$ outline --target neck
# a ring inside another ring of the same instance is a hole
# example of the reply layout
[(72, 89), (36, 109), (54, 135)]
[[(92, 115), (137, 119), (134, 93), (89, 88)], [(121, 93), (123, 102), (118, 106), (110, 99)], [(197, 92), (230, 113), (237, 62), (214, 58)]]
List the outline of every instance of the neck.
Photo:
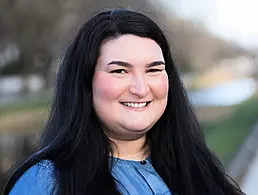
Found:
[(144, 134), (144, 136), (138, 139), (132, 140), (119, 140), (111, 138), (108, 138), (113, 142), (112, 146), (113, 152), (113, 157), (115, 157), (127, 160), (133, 160), (140, 161), (146, 159), (148, 156), (149, 155), (148, 146), (146, 143), (146, 137)]

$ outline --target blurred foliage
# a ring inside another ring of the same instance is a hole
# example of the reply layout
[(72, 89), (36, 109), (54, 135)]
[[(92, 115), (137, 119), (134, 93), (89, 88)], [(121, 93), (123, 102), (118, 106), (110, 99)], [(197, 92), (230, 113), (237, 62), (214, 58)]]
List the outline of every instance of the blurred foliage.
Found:
[(172, 52), (177, 62), (183, 71), (202, 70), (213, 65), (216, 60), (225, 57), (232, 57), (247, 52), (233, 43), (229, 43), (209, 33), (203, 24), (196, 22), (183, 20), (170, 11), (165, 4), (163, 5), (157, 1), (133, 0), (110, 0), (106, 1), (100, 0), (91, 1), (79, 0), (25, 0), (0, 0), (0, 55), (11, 44), (18, 48), (19, 54), (18, 59), (14, 60), (7, 60), (5, 65), (0, 66), (0, 74), (19, 74), (23, 76), (25, 82), (29, 74), (38, 73), (45, 81), (45, 88), (51, 88), (57, 64), (62, 53), (67, 44), (75, 35), (80, 25), (88, 18), (100, 11), (115, 7), (120, 7), (129, 8), (140, 11), (149, 16), (164, 30), (171, 43)]

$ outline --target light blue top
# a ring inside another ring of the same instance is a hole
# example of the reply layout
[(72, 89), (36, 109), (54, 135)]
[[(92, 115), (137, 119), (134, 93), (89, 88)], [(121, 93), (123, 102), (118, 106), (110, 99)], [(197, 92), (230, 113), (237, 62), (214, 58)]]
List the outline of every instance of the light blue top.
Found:
[[(112, 175), (118, 180), (117, 187), (122, 195), (147, 195), (151, 194), (156, 195), (172, 195), (168, 188), (164, 182), (154, 169), (149, 160), (147, 159), (145, 164), (137, 161), (125, 160), (115, 158), (115, 163), (112, 169)], [(55, 184), (55, 180), (53, 171), (54, 169), (54, 163), (48, 160), (43, 160), (38, 163), (26, 171), (19, 179), (11, 190), (10, 195), (48, 195), (56, 193)]]

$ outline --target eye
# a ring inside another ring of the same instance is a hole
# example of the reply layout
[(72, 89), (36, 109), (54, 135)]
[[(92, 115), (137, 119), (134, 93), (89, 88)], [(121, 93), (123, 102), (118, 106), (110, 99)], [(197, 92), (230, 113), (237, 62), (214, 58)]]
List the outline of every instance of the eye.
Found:
[(121, 74), (125, 74), (127, 72), (123, 69), (115, 69), (117, 70), (113, 70), (109, 73), (116, 73)]
[(151, 73), (159, 72), (163, 71), (163, 69), (150, 69), (146, 72), (153, 72)]

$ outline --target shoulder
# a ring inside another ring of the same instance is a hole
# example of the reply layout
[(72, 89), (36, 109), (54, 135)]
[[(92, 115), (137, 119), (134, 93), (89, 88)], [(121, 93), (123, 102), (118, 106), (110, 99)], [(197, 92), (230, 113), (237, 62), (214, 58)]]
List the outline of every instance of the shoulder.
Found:
[(17, 181), (12, 189), (10, 193), (10, 195), (30, 195), (34, 194), (47, 195), (53, 194), (51, 193), (54, 192), (55, 185), (54, 168), (54, 164), (52, 161), (48, 160), (42, 160), (28, 169)]

